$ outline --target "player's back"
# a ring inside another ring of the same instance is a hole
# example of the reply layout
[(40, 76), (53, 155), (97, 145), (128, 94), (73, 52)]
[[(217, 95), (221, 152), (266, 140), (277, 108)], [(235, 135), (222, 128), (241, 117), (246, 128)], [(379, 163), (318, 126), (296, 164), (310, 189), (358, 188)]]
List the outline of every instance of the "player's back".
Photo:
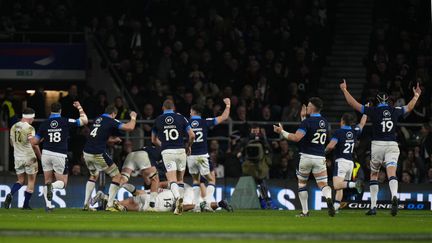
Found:
[(373, 124), (373, 133), (372, 140), (379, 141), (396, 141), (396, 126), (399, 119), (405, 112), (403, 107), (393, 107), (386, 104), (381, 104), (376, 107), (364, 107), (364, 113), (369, 117)]
[(189, 126), (188, 122), (186, 118), (180, 114), (175, 113), (171, 111), (165, 111), (163, 114), (156, 118), (154, 127), (153, 131), (156, 135), (160, 141), (162, 150), (169, 149), (178, 149), (185, 148), (184, 139), (186, 135), (186, 131)]
[(67, 154), (68, 150), (68, 146), (69, 130), (71, 127), (78, 126), (79, 120), (71, 119), (66, 118), (56, 114), (57, 115), (52, 115), (40, 125), (39, 132), (35, 135), (39, 138), (44, 138), (43, 145), (43, 149), (56, 153)]
[(159, 193), (156, 199), (156, 202), (155, 207), (158, 212), (169, 212), (173, 210), (174, 208), (175, 203), (175, 199), (173, 194), (171, 190), (163, 190), (163, 191)]
[(108, 114), (103, 114), (95, 120), (91, 127), (90, 133), (84, 148), (84, 152), (92, 154), (100, 154), (106, 151), (107, 142), (110, 136), (111, 136), (117, 132), (122, 123), (112, 118)]
[(17, 157), (35, 157), (35, 155), (31, 145), (29, 141), (29, 137), (35, 135), (35, 130), (29, 123), (20, 121), (16, 123), (11, 127), (10, 136), (12, 144), (13, 142), (14, 152), (14, 156)]
[(325, 156), (325, 144), (327, 140), (327, 135), (329, 128), (327, 120), (319, 114), (313, 114), (304, 120), (303, 120), (298, 130), (299, 130), (305, 134), (301, 140), (299, 145), (301, 153), (310, 155), (319, 156)]
[(336, 160), (339, 159), (345, 159), (351, 161), (354, 159), (352, 157), (353, 153), (355, 144), (361, 132), (361, 128), (357, 127), (352, 128), (351, 126), (342, 126), (342, 127), (336, 130), (333, 136), (332, 140), (336, 138), (337, 142), (336, 147), (334, 151), (334, 156)]
[(214, 118), (210, 118), (206, 119), (202, 118), (199, 116), (193, 116), (189, 119), (189, 123), (193, 132), (195, 133), (195, 139), (193, 145), (192, 143), (191, 151), (191, 155), (203, 155), (208, 154), (207, 141), (208, 132), (209, 128), (215, 125), (216, 125), (216, 119)]

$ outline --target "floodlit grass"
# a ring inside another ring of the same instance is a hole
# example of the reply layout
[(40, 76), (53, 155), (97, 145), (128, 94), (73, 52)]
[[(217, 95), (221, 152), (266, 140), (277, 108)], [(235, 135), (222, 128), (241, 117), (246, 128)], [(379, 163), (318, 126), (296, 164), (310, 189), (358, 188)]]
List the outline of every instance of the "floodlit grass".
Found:
[[(213, 213), (185, 213), (181, 216), (176, 216), (170, 213), (148, 213), (134, 212), (122, 213), (100, 212), (84, 212), (77, 209), (58, 209), (51, 213), (46, 213), (41, 209), (26, 211), (15, 209), (6, 210), (0, 209), (0, 243), (7, 242), (72, 242), (76, 243), (99, 242), (95, 237), (102, 237), (104, 243), (119, 242), (125, 237), (131, 237), (127, 243), (143, 242), (143, 239), (158, 242), (241, 242), (270, 242), (276, 240), (321, 240), (320, 242), (339, 240), (349, 240), (356, 243), (356, 236), (385, 237), (395, 235), (400, 235), (413, 238), (420, 236), (432, 238), (431, 232), (432, 226), (432, 211), (401, 211), (397, 217), (390, 216), (389, 211), (381, 210), (377, 216), (365, 216), (363, 211), (343, 211), (332, 218), (328, 217), (325, 211), (312, 211), (309, 218), (296, 218), (294, 211), (266, 211), (262, 210), (248, 211), (238, 211), (230, 213), (220, 211)], [(255, 235), (262, 238), (254, 239)], [(170, 233), (175, 235), (170, 239)]]

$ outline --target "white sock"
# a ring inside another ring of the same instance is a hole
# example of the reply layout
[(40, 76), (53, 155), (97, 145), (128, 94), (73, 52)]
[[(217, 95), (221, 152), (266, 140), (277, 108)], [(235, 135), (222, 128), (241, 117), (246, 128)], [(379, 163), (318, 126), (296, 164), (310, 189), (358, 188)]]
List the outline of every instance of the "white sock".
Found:
[(52, 207), (51, 200), (50, 202), (47, 198), (47, 186), (44, 186), (43, 189), (43, 193), (46, 204), (46, 207), (50, 208)]
[(325, 186), (321, 189), (322, 191), (322, 196), (326, 198), (326, 199), (330, 198), (330, 199), (332, 198), (331, 191), (331, 187), (329, 186)]
[(66, 184), (62, 181), (58, 180), (53, 183), (52, 184), (52, 188), (55, 189), (64, 189), (65, 185)]
[(175, 199), (179, 198), (180, 197), (179, 188), (178, 184), (176, 182), (172, 182), (171, 184), (170, 182), (170, 190), (171, 190), (173, 194)]
[(340, 203), (339, 202), (335, 202), (334, 205), (335, 210), (338, 210), (340, 207)]
[(183, 183), (179, 183), (178, 186), (179, 190), (178, 188), (179, 192), (179, 194), (180, 198), (184, 198), (185, 188), (184, 190), (184, 185)]
[(213, 200), (213, 196), (215, 191), (215, 185), (211, 184), (208, 184), (207, 188), (206, 189), (206, 202), (209, 203)]
[(394, 196), (398, 197), (397, 193), (398, 191), (398, 180), (396, 179), (392, 179), (389, 181), (389, 185), (391, 193), (391, 198), (395, 197)]
[(371, 209), (376, 207), (377, 201), (377, 197), (379, 188), (378, 184), (373, 184), (371, 185), (370, 186), (371, 203)]
[(119, 186), (118, 184), (111, 183), (109, 189), (109, 193), (108, 198), (107, 207), (112, 207), (113, 205), (114, 200), (120, 187)]
[(347, 183), (348, 188), (355, 188), (356, 184), (357, 183), (351, 181)]
[(156, 192), (151, 192), (150, 195), (150, 202), (154, 202), (155, 204), (156, 200), (158, 193)]
[(88, 180), (86, 184), (85, 195), (84, 205), (88, 205), (89, 203), (90, 198), (93, 191), (95, 187), (95, 182), (93, 181)]
[(302, 208), (302, 212), (305, 214), (308, 213), (308, 193), (306, 189), (305, 187), (305, 189), (298, 192), (298, 193)]
[(195, 206), (199, 205), (200, 191), (201, 193), (199, 185), (195, 184), (193, 186), (193, 193), (194, 197), (193, 199), (193, 203)]

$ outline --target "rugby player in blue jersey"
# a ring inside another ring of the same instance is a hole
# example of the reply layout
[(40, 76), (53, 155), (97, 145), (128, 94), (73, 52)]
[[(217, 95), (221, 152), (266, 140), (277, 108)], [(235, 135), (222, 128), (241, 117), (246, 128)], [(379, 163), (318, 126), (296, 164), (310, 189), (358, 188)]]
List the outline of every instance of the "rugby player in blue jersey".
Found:
[(351, 181), (354, 166), (353, 157), (354, 147), (358, 139), (367, 120), (367, 116), (363, 115), (360, 122), (357, 126), (353, 127), (354, 123), (354, 116), (349, 113), (345, 113), (342, 117), (340, 123), (341, 127), (335, 131), (329, 143), (326, 148), (326, 153), (334, 149), (334, 158), (335, 158), (333, 178), (333, 186), (335, 191), (336, 191), (334, 203), (335, 210), (338, 210), (343, 196), (343, 189), (348, 188), (356, 188), (359, 194), (362, 192), (362, 181), (358, 180), (355, 182)]
[[(174, 102), (168, 98), (163, 104), (163, 114), (156, 118), (151, 137), (153, 144), (161, 147), (162, 152), (161, 152), (166, 171), (166, 176), (171, 190), (176, 200), (176, 207), (173, 214), (181, 215), (183, 210), (183, 203), (184, 189), (183, 178), (186, 167), (186, 156), (191, 153), (191, 147), (195, 139), (195, 135), (191, 128), (187, 119), (180, 114), (174, 112), (175, 108)], [(184, 140), (187, 136), (188, 138), (186, 145)]]
[[(51, 202), (53, 195), (53, 189), (63, 189), (66, 187), (68, 176), (68, 164), (67, 155), (68, 149), (69, 129), (73, 127), (83, 126), (88, 123), (88, 119), (79, 102), (75, 101), (72, 105), (78, 109), (80, 117), (77, 119), (66, 118), (61, 116), (61, 103), (56, 102), (51, 105), (51, 116), (41, 124), (38, 131), (31, 141), (32, 144), (38, 144), (43, 141), (43, 149), (41, 158), (45, 181), (46, 186), (44, 187), (43, 192), (46, 204), (46, 210), (51, 211), (54, 207)], [(56, 181), (52, 182), (55, 177)]]
[(370, 182), (371, 208), (365, 215), (376, 215), (376, 206), (379, 187), (378, 186), (378, 176), (381, 166), (384, 166), (386, 170), (390, 188), (392, 205), (391, 210), (391, 215), (396, 217), (398, 208), (398, 181), (396, 176), (397, 164), (399, 156), (399, 151), (398, 144), (396, 140), (396, 126), (399, 119), (406, 113), (411, 112), (414, 108), (421, 94), (421, 90), (419, 84), (413, 88), (414, 96), (406, 106), (398, 107), (391, 106), (388, 102), (388, 95), (385, 93), (380, 93), (376, 96), (379, 103), (376, 107), (368, 107), (357, 102), (351, 94), (349, 93), (345, 79), (344, 79), (340, 86), (347, 102), (351, 106), (357, 111), (367, 115), (372, 122), (373, 135), (371, 145), (371, 169)]
[[(329, 131), (329, 125), (327, 121), (320, 113), (323, 107), (323, 103), (321, 99), (317, 97), (313, 97), (309, 99), (308, 107), (304, 106), (303, 105), (301, 113), (302, 121), (299, 127), (295, 133), (290, 133), (284, 130), (280, 122), (277, 127), (274, 124), (274, 131), (282, 136), (287, 140), (299, 143), (300, 155), (300, 160), (298, 169), (296, 173), (298, 180), (298, 193), (302, 208), (302, 212), (297, 217), (309, 217), (307, 184), (310, 174), (313, 174), (318, 186), (322, 190), (322, 194), (326, 201), (328, 209), (329, 216), (333, 217), (335, 214), (335, 210), (333, 205), (331, 188), (328, 184), (328, 179), (325, 158), (325, 144), (327, 140), (327, 135)], [(305, 115), (309, 115), (308, 119)]]

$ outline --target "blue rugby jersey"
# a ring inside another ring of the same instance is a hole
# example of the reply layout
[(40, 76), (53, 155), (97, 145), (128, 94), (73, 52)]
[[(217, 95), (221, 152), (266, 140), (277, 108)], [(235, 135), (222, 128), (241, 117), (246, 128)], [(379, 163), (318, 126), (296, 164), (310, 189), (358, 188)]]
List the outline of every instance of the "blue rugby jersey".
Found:
[(361, 129), (357, 125), (354, 129), (350, 126), (342, 126), (341, 128), (336, 130), (333, 135), (331, 140), (333, 140), (337, 142), (334, 152), (334, 158), (337, 159), (341, 158), (352, 161), (353, 160), (352, 156), (354, 149), (355, 144), (359, 137), (361, 133)]
[(299, 147), (300, 153), (305, 154), (325, 157), (325, 144), (327, 140), (327, 135), (329, 131), (329, 125), (326, 119), (319, 114), (311, 114), (311, 116), (302, 121), (297, 131), (303, 132), (304, 136), (299, 143)]
[(117, 120), (110, 117), (109, 114), (103, 114), (95, 120), (91, 127), (90, 133), (86, 143), (83, 151), (90, 154), (101, 154), (106, 152), (107, 142), (110, 136), (118, 136), (119, 131), (124, 124)]
[(406, 112), (404, 107), (392, 107), (387, 104), (382, 103), (375, 107), (370, 107), (362, 106), (361, 113), (366, 114), (372, 122), (373, 132), (372, 140), (379, 141), (396, 141), (396, 126), (399, 119), (402, 115)]
[(161, 143), (161, 147), (162, 151), (166, 149), (174, 149), (185, 148), (184, 137), (187, 137), (187, 132), (191, 128), (186, 118), (180, 114), (174, 113), (174, 110), (165, 110), (164, 113), (156, 118), (154, 126), (152, 130), (152, 133), (157, 136)]
[(209, 127), (210, 128), (214, 126), (217, 125), (217, 119), (215, 118), (210, 118), (204, 119), (199, 116), (192, 116), (189, 120), (189, 121), (191, 128), (195, 135), (195, 140), (192, 146), (191, 150), (191, 155), (204, 155), (208, 153), (208, 148), (207, 139)]

